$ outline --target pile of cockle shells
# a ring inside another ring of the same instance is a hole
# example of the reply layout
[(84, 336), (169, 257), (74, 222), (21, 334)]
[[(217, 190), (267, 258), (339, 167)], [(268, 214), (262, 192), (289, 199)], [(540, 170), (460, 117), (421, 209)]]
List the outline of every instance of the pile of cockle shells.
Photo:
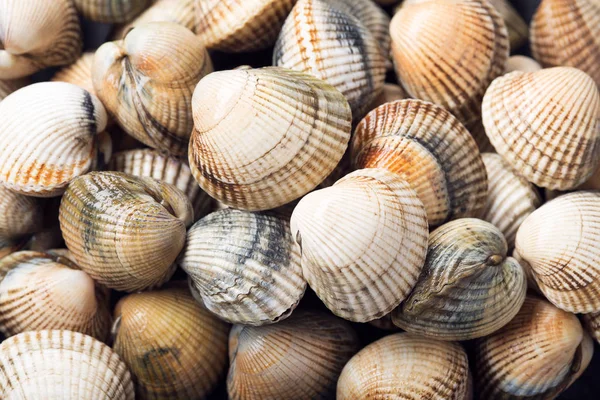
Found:
[[(599, 0), (542, 0), (529, 27), (506, 0), (281, 0), (0, 0), (0, 333), (0, 399), (203, 399), (225, 385), (230, 399), (555, 399), (583, 373), (593, 356), (593, 339), (600, 340), (600, 191), (600, 25)], [(108, 43), (83, 54), (82, 19), (114, 24)], [(218, 71), (218, 59), (238, 60), (239, 54), (272, 51), (272, 65)], [(53, 66), (57, 71), (50, 82), (31, 83), (34, 73)], [(509, 54), (529, 41), (535, 59)]]

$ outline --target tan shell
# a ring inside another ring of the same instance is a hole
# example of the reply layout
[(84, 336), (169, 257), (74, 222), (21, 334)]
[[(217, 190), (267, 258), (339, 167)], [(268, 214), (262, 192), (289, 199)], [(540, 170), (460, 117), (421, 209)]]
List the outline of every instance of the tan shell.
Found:
[(532, 58), (520, 55), (516, 55), (508, 58), (506, 66), (506, 73), (517, 71), (526, 72), (535, 72), (541, 70), (542, 68), (540, 64)]
[(287, 220), (271, 213), (254, 213), (229, 209), (225, 209), (211, 214), (194, 224), (188, 232), (186, 246), (180, 257), (180, 265), (190, 277), (200, 296), (204, 305), (211, 311), (226, 321), (248, 325), (261, 325), (276, 322), (287, 318), (297, 306), (305, 291), (306, 283), (302, 275), (299, 250), (295, 245)]
[(0, 80), (0, 102), (10, 94), (25, 86), (29, 84), (29, 81), (26, 79), (17, 79), (13, 80)]
[(92, 69), (92, 80), (98, 96), (123, 129), (129, 134), (150, 147), (177, 155), (184, 155), (187, 150), (190, 133), (193, 127), (191, 100), (194, 89), (199, 80), (212, 71), (212, 63), (201, 40), (188, 30), (174, 23), (154, 22), (138, 26), (130, 31), (123, 40), (103, 44), (96, 52)]
[(36, 232), (41, 231), (43, 227), (43, 211), (42, 202), (38, 199), (15, 193), (10, 190), (0, 186), (0, 237), (9, 238), (18, 238)]
[(274, 65), (308, 73), (326, 81), (338, 89), (347, 99), (351, 107), (354, 120), (359, 121), (383, 88), (385, 76), (385, 65), (387, 57), (383, 53), (376, 38), (365, 25), (342, 5), (351, 0), (336, 0), (332, 2), (321, 0), (299, 0), (293, 8), (284, 25), (274, 48), (273, 61)]
[(230, 367), (227, 382), (228, 393), (231, 400), (293, 399), (322, 399), (334, 397), (337, 380), (345, 364), (359, 348), (358, 338), (349, 324), (328, 314), (299, 311), (283, 322), (273, 325), (258, 327), (235, 325), (230, 334)]
[(397, 333), (383, 338), (365, 347), (348, 362), (344, 368), (337, 385), (337, 400), (373, 399), (426, 399), (462, 400), (471, 399), (469, 368), (466, 352), (459, 343), (443, 342), (406, 333)]
[(77, 265), (67, 258), (51, 251), (47, 252), (21, 251), (6, 257), (0, 261), (0, 330), (8, 337), (22, 332), (50, 329), (60, 329), (81, 332), (103, 341), (107, 340), (111, 322), (108, 300), (108, 291), (95, 285), (94, 281), (84, 272), (77, 269)]
[(116, 400), (134, 400), (134, 390), (130, 374), (125, 365), (110, 347), (91, 337), (77, 332), (54, 330), (21, 333), (4, 341), (0, 346), (0, 399), (87, 400), (109, 399)]
[(312, 190), (332, 172), (342, 158), (350, 138), (351, 112), (347, 101), (334, 87), (307, 74), (280, 68), (272, 68), (221, 71), (209, 75), (198, 84), (193, 96), (194, 128), (190, 142), (189, 161), (194, 178), (208, 194), (225, 204), (236, 208), (252, 210), (272, 209), (294, 200)]
[[(584, 182), (570, 191), (591, 190), (600, 190), (600, 168), (597, 168), (593, 174)], [(567, 192), (563, 191), (557, 191), (545, 189), (545, 195), (546, 201), (549, 201)]]
[(545, 67), (558, 66), (569, 66), (577, 68), (589, 74), (600, 87), (600, 4), (595, 0), (542, 0), (533, 18), (531, 26), (531, 46), (534, 57)]
[(372, 110), (386, 103), (409, 98), (409, 96), (404, 89), (400, 86), (395, 84), (385, 83), (382, 92), (374, 99), (369, 108)]
[(63, 197), (60, 208), (60, 224), (66, 244), (80, 267), (95, 280), (113, 289), (130, 292), (160, 285), (168, 280), (174, 271), (174, 262), (185, 243), (186, 227), (190, 225), (193, 219), (191, 206), (185, 194), (173, 186), (150, 178), (139, 178), (118, 172), (94, 172), (74, 180), (69, 186)]
[(600, 343), (600, 313), (596, 312), (597, 313), (592, 313), (583, 315), (582, 318), (586, 331), (598, 342)]
[(382, 105), (369, 113), (357, 126), (350, 148), (353, 165), (357, 168), (383, 168), (398, 174), (414, 189), (425, 206), (429, 224), (434, 227), (455, 218), (479, 215), (485, 205), (487, 194), (487, 180), (485, 168), (475, 142), (461, 123), (447, 111), (442, 108), (420, 100), (403, 100)]
[(600, 232), (598, 228), (600, 216), (600, 192), (577, 192), (561, 196), (545, 204), (533, 213), (521, 224), (516, 236), (516, 250), (522, 259), (531, 267), (535, 279), (540, 289), (548, 300), (559, 308), (575, 313), (587, 313), (600, 311), (600, 266), (597, 262), (600, 258)]
[(484, 153), (482, 158), (486, 168), (488, 179), (488, 191), (487, 202), (481, 218), (491, 223), (499, 229), (505, 237), (509, 250), (513, 249), (517, 231), (522, 222), (536, 209), (541, 205), (541, 199), (535, 186), (513, 172), (508, 164), (498, 154)]
[(95, 166), (98, 151), (103, 147), (99, 133), (105, 129), (107, 117), (106, 112), (100, 100), (86, 91), (74, 85), (61, 82), (43, 82), (30, 85), (15, 92), (0, 102), (0, 185), (19, 193), (32, 196), (47, 197), (60, 195), (72, 179), (87, 172)]
[(547, 188), (564, 190), (572, 188), (585, 181), (595, 171), (600, 154), (600, 95), (593, 80), (586, 74), (574, 68), (558, 67), (530, 73), (513, 72), (495, 80), (486, 93), (483, 105), (483, 120), (487, 135), (497, 151), (517, 173), (536, 185)]
[(303, 273), (310, 286), (333, 313), (343, 318), (356, 322), (366, 322), (386, 315), (406, 298), (416, 283), (425, 260), (428, 232), (425, 208), (409, 185), (397, 175), (382, 169), (362, 169), (347, 175), (331, 187), (310, 193), (301, 200), (294, 210), (291, 219), (292, 235), (301, 247)]
[(482, 399), (554, 399), (580, 375), (590, 362), (593, 352), (592, 340), (584, 331), (576, 316), (558, 309), (543, 300), (528, 296), (517, 316), (503, 328), (487, 337), (479, 339), (475, 342), (475, 383), (476, 391)]
[(72, 64), (62, 68), (52, 77), (52, 81), (66, 82), (74, 84), (95, 95), (96, 94), (92, 80), (92, 68), (95, 52), (85, 52)]
[(133, 375), (138, 399), (205, 399), (224, 375), (227, 362), (227, 341), (229, 326), (212, 315), (196, 302), (186, 288), (169, 288), (155, 291), (132, 294), (120, 300), (115, 309), (114, 349), (121, 357)]
[(526, 43), (529, 37), (529, 30), (527, 24), (511, 4), (509, 0), (490, 0), (491, 4), (496, 8), (504, 20), (508, 33), (511, 50), (517, 50)]
[(17, 239), (10, 239), (4, 238), (0, 236), (0, 260), (9, 255), (15, 252), (20, 250), (27, 245), (27, 238)]
[(141, 13), (153, 0), (73, 0), (78, 11), (87, 19), (94, 21), (108, 23), (116, 23), (127, 22), (131, 20), (137, 15)]

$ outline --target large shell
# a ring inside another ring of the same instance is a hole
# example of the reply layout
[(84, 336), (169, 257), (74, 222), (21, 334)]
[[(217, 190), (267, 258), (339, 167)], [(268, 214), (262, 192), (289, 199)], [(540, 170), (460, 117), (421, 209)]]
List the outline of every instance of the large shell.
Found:
[(485, 94), (483, 106), (483, 120), (487, 135), (497, 151), (517, 173), (536, 185), (552, 189), (567, 189), (572, 188), (585, 181), (594, 171), (600, 158), (600, 95), (593, 80), (586, 74), (576, 69), (567, 67), (558, 67), (530, 73), (513, 72), (495, 80)]
[(280, 68), (242, 69), (218, 72), (209, 75), (198, 84), (193, 96), (194, 128), (190, 142), (189, 159), (191, 170), (200, 185), (209, 195), (232, 207), (251, 210), (272, 209), (292, 201), (312, 190), (334, 170), (346, 150), (351, 128), (351, 112), (347, 101), (334, 87), (307, 74)]
[(30, 82), (26, 79), (17, 79), (13, 80), (0, 80), (0, 102), (10, 94), (27, 85)]
[(9, 238), (16, 238), (42, 230), (43, 218), (43, 209), (42, 204), (39, 199), (22, 195), (0, 186), (0, 237)]
[(531, 28), (531, 47), (535, 58), (543, 65), (547, 67), (554, 66), (569, 66), (577, 68), (587, 73), (595, 80), (596, 84), (600, 87), (600, 4), (595, 0), (542, 0), (533, 18)]
[(16, 192), (33, 196), (44, 197), (60, 195), (72, 179), (89, 171), (94, 165), (101, 145), (98, 133), (102, 132), (106, 126), (107, 114), (100, 100), (86, 91), (74, 85), (61, 82), (44, 82), (31, 85), (18, 90), (0, 102), (0, 184)]
[(533, 59), (529, 57), (520, 55), (512, 56), (507, 60), (506, 69), (506, 73), (517, 71), (526, 72), (534, 72), (538, 71), (542, 69), (541, 65)]
[(386, 315), (406, 298), (416, 283), (425, 260), (428, 232), (425, 208), (409, 185), (397, 175), (382, 169), (363, 169), (347, 175), (331, 187), (313, 192), (304, 197), (295, 208), (291, 220), (292, 235), (301, 246), (303, 273), (310, 286), (334, 314), (356, 322), (366, 322)]
[(521, 224), (516, 236), (516, 250), (523, 261), (529, 264), (536, 282), (547, 299), (561, 309), (575, 313), (587, 313), (600, 311), (600, 266), (597, 262), (600, 258), (600, 192), (577, 192), (561, 196), (545, 204), (534, 212)]
[(92, 77), (92, 68), (95, 52), (85, 52), (73, 64), (66, 66), (61, 69), (52, 77), (52, 81), (66, 82), (74, 84), (93, 94), (96, 94), (93, 86)]
[(282, 29), (274, 49), (273, 64), (279, 66), (309, 73), (328, 82), (345, 95), (352, 109), (354, 120), (359, 121), (382, 89), (384, 84), (386, 59), (375, 37), (359, 19), (349, 13), (345, 4), (351, 0), (336, 0), (332, 2), (321, 0), (299, 0), (288, 17)]
[(125, 291), (135, 291), (162, 284), (169, 279), (174, 271), (174, 261), (185, 244), (186, 226), (190, 225), (193, 218), (191, 206), (185, 194), (173, 186), (150, 178), (139, 178), (118, 172), (94, 172), (74, 180), (69, 186), (62, 199), (60, 210), (60, 224), (66, 244), (80, 267), (97, 281), (113, 289)]
[(353, 163), (356, 168), (383, 168), (400, 175), (414, 189), (425, 206), (429, 224), (435, 226), (456, 218), (479, 215), (485, 204), (487, 193), (487, 181), (486, 172), (477, 145), (463, 125), (452, 115), (442, 108), (420, 100), (403, 100), (382, 105), (369, 113), (357, 126), (351, 145), (351, 154)]
[(349, 324), (330, 315), (300, 311), (283, 322), (269, 326), (255, 327), (237, 325), (233, 327), (230, 336), (230, 366), (227, 384), (229, 397), (233, 400), (291, 399), (325, 399), (334, 397), (337, 380), (345, 364), (359, 348), (358, 338)]
[(153, 0), (73, 0), (78, 11), (86, 18), (93, 21), (108, 23), (116, 23), (127, 22), (131, 20), (137, 15), (141, 13)]
[(189, 276), (200, 295), (203, 303), (208, 309), (223, 319), (233, 323), (260, 325), (279, 321), (288, 317), (293, 311), (304, 294), (306, 283), (302, 275), (299, 252), (292, 238), (288, 222), (275, 214), (245, 212), (231, 209), (225, 209), (211, 214), (196, 223), (188, 232), (186, 246), (180, 258), (180, 264)]
[(132, 294), (120, 300), (115, 311), (114, 350), (119, 354), (134, 376), (137, 397), (141, 399), (204, 399), (212, 391), (225, 372), (227, 360), (227, 342), (229, 326), (212, 315), (193, 299), (187, 288), (170, 288), (162, 290)]
[(487, 337), (479, 339), (475, 342), (475, 386), (480, 398), (492, 400), (499, 399), (554, 399), (574, 381), (585, 369), (589, 363), (593, 352), (593, 344), (591, 339), (584, 331), (576, 316), (558, 309), (545, 301), (534, 297), (527, 297), (522, 308), (515, 318), (503, 328)]
[(93, 84), (99, 97), (123, 129), (130, 135), (149, 146), (172, 154), (181, 155), (187, 151), (189, 136), (193, 126), (191, 99), (195, 87), (201, 78), (212, 71), (212, 64), (202, 41), (189, 30), (174, 23), (162, 22), (155, 22), (135, 27), (121, 40), (104, 44), (96, 51), (92, 71)]
[(46, 252), (22, 251), (3, 258), (0, 262), (0, 330), (8, 337), (22, 332), (52, 329), (60, 329), (81, 332), (103, 341), (107, 340), (111, 322), (107, 291), (95, 285), (94, 281), (67, 258), (58, 253)]
[(504, 20), (508, 33), (511, 50), (516, 50), (518, 49), (527, 42), (529, 35), (528, 25), (517, 11), (511, 4), (509, 0), (490, 0), (491, 4), (496, 8)]
[(466, 353), (459, 343), (443, 342), (406, 333), (398, 333), (383, 338), (365, 347), (348, 362), (344, 368), (337, 385), (337, 400), (369, 399), (425, 399), (466, 400), (471, 398), (469, 367)]

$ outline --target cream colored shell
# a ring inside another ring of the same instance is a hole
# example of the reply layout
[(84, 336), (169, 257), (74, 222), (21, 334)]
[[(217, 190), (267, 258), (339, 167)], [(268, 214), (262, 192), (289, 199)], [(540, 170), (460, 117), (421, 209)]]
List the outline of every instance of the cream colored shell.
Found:
[(92, 80), (92, 69), (95, 52), (84, 52), (74, 63), (64, 67), (61, 69), (52, 77), (52, 81), (66, 82), (74, 84), (84, 89), (92, 94), (96, 94)]
[(145, 9), (153, 0), (73, 0), (78, 11), (87, 19), (94, 21), (108, 23), (113, 23), (128, 22)]
[(536, 61), (529, 57), (520, 55), (516, 55), (508, 58), (505, 72), (508, 73), (516, 71), (527, 72), (534, 72), (538, 71), (542, 69), (541, 65)]

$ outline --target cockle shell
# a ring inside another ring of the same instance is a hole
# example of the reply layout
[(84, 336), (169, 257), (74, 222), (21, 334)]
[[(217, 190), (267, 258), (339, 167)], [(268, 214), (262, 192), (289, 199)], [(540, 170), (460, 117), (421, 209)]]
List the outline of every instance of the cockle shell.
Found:
[(511, 4), (509, 0), (490, 0), (491, 4), (498, 10), (504, 21), (507, 29), (511, 50), (516, 50), (528, 41), (529, 33), (528, 25), (517, 11)]
[(96, 52), (92, 69), (92, 78), (94, 87), (99, 97), (123, 129), (129, 134), (150, 147), (176, 155), (184, 155), (187, 151), (189, 136), (193, 126), (191, 99), (195, 87), (199, 80), (212, 71), (212, 62), (201, 40), (187, 29), (174, 23), (155, 22), (137, 26), (128, 33), (123, 40), (103, 44)]
[(506, 160), (517, 173), (536, 185), (547, 188), (564, 190), (572, 188), (585, 181), (595, 171), (600, 154), (600, 95), (593, 80), (586, 74), (577, 69), (566, 67), (557, 67), (531, 73), (513, 72), (495, 80), (486, 92), (483, 104), (483, 121), (487, 135), (498, 153)]
[(225, 373), (227, 361), (227, 342), (229, 326), (212, 315), (194, 300), (187, 289), (174, 287), (154, 291), (132, 294), (120, 300), (115, 311), (114, 343), (113, 347), (128, 367), (134, 377), (137, 395), (141, 399), (204, 399), (211, 392)]
[(0, 80), (0, 102), (10, 94), (27, 85), (30, 82), (26, 79), (16, 79), (12, 80)]
[(18, 194), (6, 188), (0, 186), (0, 237), (9, 238), (17, 238), (42, 230), (43, 212), (42, 202), (38, 199)]
[(84, 89), (92, 94), (96, 94), (95, 91), (92, 80), (92, 68), (94, 57), (94, 52), (85, 52), (73, 64), (66, 66), (61, 69), (52, 77), (52, 81), (66, 82), (74, 84)]
[(485, 205), (487, 193), (487, 180), (485, 168), (476, 144), (470, 134), (458, 120), (447, 111), (430, 103), (419, 100), (403, 100), (382, 105), (369, 113), (356, 128), (350, 148), (353, 165), (357, 168), (383, 168), (395, 173), (408, 182), (416, 192), (426, 208), (429, 225), (435, 226), (456, 218), (479, 215)]
[(351, 130), (351, 112), (347, 100), (334, 87), (305, 73), (272, 67), (259, 69), (246, 69), (216, 72), (202, 79), (196, 88), (193, 96), (194, 130), (190, 139), (189, 157), (190, 167), (196, 180), (208, 194), (225, 204), (236, 208), (252, 210), (272, 209), (295, 200), (312, 190), (334, 170), (346, 150)]
[(600, 192), (576, 192), (561, 196), (545, 204), (534, 212), (521, 224), (516, 236), (516, 250), (521, 258), (531, 269), (538, 286), (547, 299), (557, 307), (573, 313), (587, 313), (600, 311), (600, 251)]
[(348, 362), (344, 368), (337, 385), (337, 400), (365, 399), (369, 398), (422, 399), (466, 400), (471, 398), (471, 385), (467, 355), (461, 345), (457, 343), (439, 341), (406, 333), (397, 333), (383, 338), (365, 347)]
[(589, 313), (591, 314), (586, 314), (582, 316), (583, 323), (586, 330), (596, 341), (600, 342), (600, 313)]
[(295, 245), (287, 220), (271, 213), (254, 213), (229, 209), (225, 209), (211, 214), (194, 224), (188, 232), (186, 246), (181, 254), (179, 264), (190, 277), (206, 307), (221, 318), (229, 322), (251, 325), (260, 325), (276, 322), (286, 318), (291, 314), (304, 294), (306, 283), (302, 275), (299, 250)]
[(358, 338), (349, 324), (335, 317), (322, 313), (299, 311), (283, 322), (271, 325), (258, 327), (235, 325), (230, 334), (230, 366), (227, 384), (229, 398), (233, 400), (294, 399), (322, 399), (334, 397), (337, 380), (345, 364), (359, 348)]
[(60, 224), (67, 247), (72, 253), (80, 268), (98, 282), (113, 289), (132, 292), (160, 285), (168, 280), (174, 271), (174, 262), (185, 243), (186, 227), (192, 223), (193, 217), (191, 206), (185, 194), (173, 186), (150, 178), (140, 178), (117, 172), (94, 172), (75, 179), (69, 186), (62, 199), (60, 210)]
[(542, 68), (540, 64), (532, 58), (520, 55), (518, 55), (509, 57), (507, 61), (505, 73), (508, 73), (516, 71), (527, 72), (535, 72), (541, 70)]
[(137, 15), (141, 13), (153, 0), (73, 0), (78, 11), (87, 19), (94, 21), (108, 23), (116, 23), (127, 22), (131, 20)]
[(516, 317), (506, 326), (489, 336), (479, 339), (475, 343), (475, 388), (481, 399), (554, 399), (564, 390), (584, 371), (591, 359), (593, 351), (593, 344), (591, 338), (584, 331), (576, 316), (558, 309), (541, 299), (528, 296)]
[(9, 255), (23, 248), (27, 243), (27, 238), (13, 239), (8, 239), (0, 236), (0, 260)]
[(351, 107), (354, 120), (359, 121), (382, 89), (384, 84), (386, 58), (376, 38), (360, 20), (348, 12), (344, 4), (351, 0), (336, 0), (331, 2), (322, 0), (298, 0), (284, 24), (274, 49), (273, 60), (274, 65), (308, 73), (326, 81), (338, 89), (347, 99)]
[(425, 260), (428, 232), (425, 208), (409, 185), (394, 173), (381, 169), (362, 169), (347, 175), (331, 187), (313, 192), (304, 197), (294, 209), (291, 220), (292, 235), (301, 247), (303, 273), (310, 286), (333, 313), (346, 319), (357, 322), (365, 322), (385, 316), (406, 298), (416, 283)]
[(11, 94), (0, 103), (0, 185), (16, 192), (31, 196), (48, 197), (60, 195), (72, 179), (89, 171), (96, 164), (97, 154), (104, 145), (99, 134), (106, 127), (107, 115), (101, 102), (97, 97), (74, 85), (61, 82), (43, 82), (27, 86)]
[(395, 84), (385, 83), (382, 92), (374, 99), (369, 108), (372, 110), (386, 103), (409, 98), (409, 96), (404, 89), (400, 86)]
[(21, 251), (10, 255), (0, 260), (0, 330), (8, 337), (22, 332), (50, 329), (60, 329), (81, 332), (103, 341), (107, 340), (111, 322), (108, 300), (108, 292), (103, 288), (98, 287), (90, 277), (65, 256), (51, 251), (45, 252)]
[(0, 346), (0, 398), (4, 399), (87, 400), (134, 400), (134, 390), (130, 374), (125, 365), (110, 347), (91, 337), (80, 333), (62, 330), (46, 330), (19, 334), (4, 341)]

